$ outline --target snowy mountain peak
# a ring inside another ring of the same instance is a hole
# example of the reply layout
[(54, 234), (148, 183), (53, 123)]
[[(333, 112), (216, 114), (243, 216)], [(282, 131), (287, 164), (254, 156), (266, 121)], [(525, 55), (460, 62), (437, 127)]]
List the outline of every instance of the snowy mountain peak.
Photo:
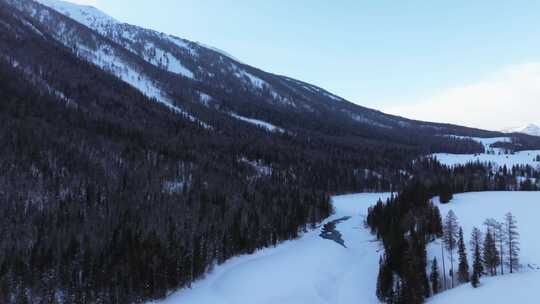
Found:
[(105, 29), (111, 25), (120, 23), (120, 22), (96, 8), (92, 6), (85, 5), (81, 5), (69, 2), (58, 0), (35, 0), (45, 6), (49, 7), (62, 14), (90, 28), (97, 29)]
[(534, 124), (529, 124), (529, 125), (522, 127), (516, 128), (512, 128), (505, 130), (504, 131), (504, 132), (509, 133), (521, 133), (530, 135), (535, 136), (540, 136), (540, 128), (538, 125)]

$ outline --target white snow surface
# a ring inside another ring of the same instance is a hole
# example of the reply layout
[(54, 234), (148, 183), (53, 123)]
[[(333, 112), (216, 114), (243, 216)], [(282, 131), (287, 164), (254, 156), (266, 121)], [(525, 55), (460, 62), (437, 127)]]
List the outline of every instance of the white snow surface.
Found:
[[(437, 198), (433, 201), (439, 206), (443, 219), (449, 210), (453, 210), (457, 217), (460, 224), (463, 228), (466, 244), (469, 255), (469, 264), (473, 263), (470, 252), (469, 243), (471, 231), (475, 226), (485, 232), (484, 219), (493, 218), (499, 221), (503, 220), (506, 213), (511, 212), (516, 217), (521, 246), (520, 262), (523, 267), (516, 274), (492, 277), (482, 277), (480, 287), (476, 289), (472, 288), (470, 284), (465, 284), (442, 293), (429, 300), (428, 303), (438, 304), (459, 303), (488, 303), (492, 304), (507, 303), (533, 304), (538, 302), (532, 291), (540, 287), (540, 269), (536, 269), (540, 264), (540, 245), (537, 234), (540, 228), (538, 217), (540, 213), (540, 192), (478, 192), (455, 195), (449, 204), (440, 204)], [(428, 246), (429, 262), (436, 256), (442, 273), (442, 263), (440, 243), (438, 241)], [(445, 252), (446, 268), (448, 273), (450, 263), (448, 254)], [(454, 269), (457, 269), (457, 262), (454, 260)], [(505, 273), (509, 269), (505, 267)]]
[(231, 68), (235, 71), (234, 74), (237, 78), (248, 81), (246, 82), (258, 89), (262, 89), (265, 87), (271, 87), (265, 81), (253, 75), (241, 68), (235, 65)]
[(534, 167), (540, 167), (540, 162), (535, 161), (536, 156), (540, 155), (540, 150), (531, 150), (527, 151), (516, 152), (513, 154), (466, 154), (454, 154), (440, 153), (432, 155), (435, 157), (443, 164), (450, 166), (460, 165), (475, 162), (490, 163), (501, 167), (505, 165), (509, 168), (515, 165), (530, 165)]
[(274, 248), (264, 249), (253, 254), (236, 257), (217, 267), (205, 278), (193, 284), (192, 289), (184, 289), (174, 293), (164, 300), (153, 303), (166, 304), (306, 304), (359, 304), (379, 303), (375, 295), (376, 277), (378, 268), (380, 245), (364, 226), (363, 222), (368, 208), (380, 198), (384, 200), (391, 194), (356, 194), (333, 197), (332, 201), (336, 211), (326, 222), (348, 216), (352, 218), (337, 225), (337, 230), (341, 232), (347, 248), (318, 236), (322, 227), (305, 233), (300, 239), (285, 242)]
[(69, 2), (58, 0), (35, 0), (38, 2), (53, 9), (62, 14), (90, 28), (97, 30), (103, 34), (106, 28), (114, 24), (118, 24), (119, 22), (113, 18), (97, 9), (94, 7), (85, 5), (81, 5)]
[(283, 133), (286, 131), (285, 130), (281, 128), (267, 122), (260, 120), (252, 118), (245, 117), (237, 114), (235, 113), (230, 113), (231, 116), (237, 119), (257, 126), (265, 129), (271, 132), (278, 132)]
[(191, 79), (195, 79), (193, 72), (192, 72), (182, 64), (180, 60), (175, 56), (170, 53), (163, 50), (151, 43), (147, 43), (145, 46), (145, 51), (143, 54), (143, 59), (148, 62), (155, 66), (171, 72)]
[(533, 150), (521, 151), (510, 154), (505, 153), (504, 149), (496, 148), (492, 148), (491, 145), (498, 142), (510, 142), (512, 138), (506, 137), (486, 138), (464, 137), (454, 136), (458, 138), (469, 138), (483, 144), (485, 149), (489, 153), (473, 154), (456, 154), (440, 153), (432, 154), (432, 156), (437, 158), (440, 163), (451, 166), (461, 165), (474, 162), (489, 163), (501, 167), (505, 165), (510, 168), (515, 165), (528, 165), (540, 168), (540, 163), (535, 160), (538, 155), (540, 155), (540, 150)]
[(96, 50), (94, 50), (87, 48), (82, 45), (78, 45), (78, 55), (82, 57), (107, 71), (112, 73), (123, 81), (129, 84), (148, 97), (153, 99), (165, 106), (174, 112), (183, 115), (191, 121), (199, 123), (206, 129), (212, 129), (212, 127), (179, 107), (174, 105), (170, 98), (158, 87), (154, 83), (152, 80), (136, 70), (128, 64), (123, 62), (121, 58), (116, 55), (114, 50), (108, 46), (102, 46)]
[[(105, 36), (111, 31), (115, 25), (122, 24), (118, 21), (92, 6), (86, 6), (58, 0), (37, 0), (37, 1), (78, 22), (92, 29)], [(143, 59), (153, 65), (176, 74), (192, 79), (194, 79), (194, 73), (185, 67), (177, 57), (170, 53), (163, 50), (151, 43), (145, 44), (145, 51), (142, 55)], [(182, 40), (178, 38), (167, 36), (169, 40), (179, 47), (192, 51), (188, 44)], [(134, 42), (134, 37), (126, 31), (122, 32), (123, 37)], [(128, 46), (125, 46), (135, 53), (137, 53)], [(157, 31), (155, 34), (158, 35)]]

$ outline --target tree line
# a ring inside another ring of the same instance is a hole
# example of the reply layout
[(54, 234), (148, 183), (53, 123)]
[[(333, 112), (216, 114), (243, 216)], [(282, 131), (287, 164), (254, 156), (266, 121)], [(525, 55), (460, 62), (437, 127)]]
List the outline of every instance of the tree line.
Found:
[[(483, 222), (486, 228), (484, 234), (477, 226), (472, 229), (469, 243), (472, 260), (472, 267), (470, 266), (464, 238), (463, 231), (454, 212), (450, 210), (444, 220), (443, 227), (443, 236), (441, 242), (442, 274), (439, 269), (439, 264), (435, 256), (431, 263), (430, 281), (432, 294), (436, 294), (442, 291), (453, 288), (461, 284), (470, 283), (475, 288), (479, 287), (481, 277), (488, 275), (493, 276), (505, 274), (505, 265), (508, 273), (512, 273), (518, 271), (520, 267), (519, 261), (520, 243), (516, 217), (510, 212), (505, 215), (504, 221), (500, 222), (491, 218)], [(449, 255), (450, 263), (447, 273), (445, 262), (445, 252)], [(457, 271), (454, 267), (454, 257), (457, 250)]]

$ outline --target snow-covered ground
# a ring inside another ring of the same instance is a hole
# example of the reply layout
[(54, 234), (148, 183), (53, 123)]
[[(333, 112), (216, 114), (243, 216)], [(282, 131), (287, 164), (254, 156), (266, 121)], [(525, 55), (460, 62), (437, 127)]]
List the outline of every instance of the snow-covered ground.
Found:
[[(540, 222), (538, 218), (540, 211), (540, 192), (480, 192), (455, 195), (454, 199), (448, 204), (440, 204), (436, 198), (435, 203), (439, 206), (443, 218), (452, 209), (457, 216), (460, 224), (463, 228), (467, 249), (470, 253), (468, 243), (472, 229), (475, 226), (485, 231), (483, 223), (486, 218), (493, 218), (502, 221), (507, 212), (511, 212), (517, 219), (518, 230), (520, 234), (521, 249), (520, 262), (523, 266), (518, 274), (493, 277), (482, 277), (480, 288), (474, 289), (468, 284), (462, 285), (454, 289), (446, 291), (430, 300), (429, 303), (437, 304), (458, 303), (488, 303), (492, 304), (501, 303), (508, 303), (531, 304), (539, 302), (532, 291), (540, 286), (540, 269), (531, 269), (529, 265), (536, 267), (540, 264), (540, 242), (538, 242), (538, 231), (540, 231)], [(439, 262), (439, 267), (441, 271), (441, 254), (440, 243), (431, 243), (428, 249), (429, 260), (436, 256)], [(448, 272), (449, 266), (448, 255), (446, 253), (446, 268)], [(469, 255), (469, 263), (472, 263), (472, 257)], [(453, 265), (457, 269), (457, 262)]]
[(342, 235), (346, 248), (333, 241), (324, 239), (319, 236), (322, 227), (306, 233), (299, 239), (286, 242), (276, 247), (258, 251), (254, 254), (236, 257), (217, 267), (205, 278), (193, 284), (192, 288), (178, 291), (159, 303), (164, 304), (278, 304), (312, 304), (335, 303), (346, 304), (351, 303), (379, 303), (375, 295), (376, 280), (379, 258), (379, 244), (363, 225), (363, 221), (369, 207), (380, 198), (385, 200), (390, 194), (355, 194), (333, 197), (335, 214), (324, 222), (328, 222), (347, 216), (352, 216), (349, 220), (339, 223), (336, 228)]
[(509, 137), (483, 138), (459, 137), (460, 138), (469, 138), (478, 142), (484, 145), (485, 149), (488, 153), (476, 154), (455, 154), (441, 153), (433, 154), (432, 156), (438, 159), (443, 164), (450, 166), (460, 165), (475, 162), (490, 163), (501, 167), (505, 165), (510, 168), (515, 165), (529, 165), (540, 168), (540, 162), (535, 160), (538, 155), (540, 155), (540, 150), (521, 151), (513, 154), (505, 154), (504, 149), (492, 148), (491, 145), (497, 142), (508, 142), (511, 140)]
[[(336, 229), (341, 233), (346, 247), (319, 236), (322, 226), (305, 234), (299, 239), (283, 243), (274, 248), (260, 250), (254, 254), (236, 257), (217, 267), (205, 278), (193, 284), (192, 288), (178, 291), (156, 304), (241, 304), (245, 303), (270, 304), (279, 304), (379, 303), (375, 295), (375, 290), (379, 258), (381, 251), (380, 245), (362, 224), (368, 208), (380, 198), (385, 200), (390, 194), (355, 194), (333, 197), (336, 212), (325, 223), (350, 215), (351, 219), (338, 223)], [(531, 295), (533, 288), (540, 286), (540, 270), (529, 269), (528, 265), (540, 265), (540, 242), (536, 242), (540, 224), (536, 217), (540, 212), (540, 192), (483, 192), (456, 195), (449, 204), (440, 204), (436, 198), (435, 202), (440, 208), (444, 217), (450, 209), (455, 212), (464, 231), (467, 245), (472, 228), (476, 225), (483, 230), (482, 223), (487, 217), (502, 220), (505, 214), (510, 211), (516, 216), (521, 237), (521, 262), (524, 267), (519, 273), (491, 278), (482, 277), (481, 286), (475, 290), (468, 284), (444, 292), (430, 299), (428, 303), (440, 304), (457, 303), (507, 303), (511, 301), (522, 304), (538, 303)], [(437, 256), (441, 268), (440, 247), (436, 241), (428, 246), (429, 260)], [(449, 263), (447, 258), (447, 271)]]
[(509, 168), (515, 165), (530, 165), (534, 167), (540, 167), (540, 162), (534, 160), (540, 154), (540, 150), (532, 150), (528, 151), (522, 151), (511, 154), (461, 154), (453, 154), (439, 153), (434, 155), (440, 163), (452, 166), (474, 162), (491, 163), (500, 166), (506, 165)]
[(255, 126), (263, 128), (271, 132), (278, 132), (283, 133), (286, 131), (285, 130), (281, 128), (267, 122), (260, 120), (252, 118), (245, 117), (237, 114), (235, 113), (230, 113), (231, 116), (239, 120), (255, 125)]

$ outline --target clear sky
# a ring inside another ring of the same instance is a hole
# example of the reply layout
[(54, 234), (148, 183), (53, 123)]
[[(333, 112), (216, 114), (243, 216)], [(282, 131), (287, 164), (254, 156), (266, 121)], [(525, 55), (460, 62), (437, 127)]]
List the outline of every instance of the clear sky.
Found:
[(242, 61), (270, 72), (290, 76), (321, 86), (355, 103), (411, 118), (456, 123), (491, 129), (500, 129), (540, 122), (540, 1), (457, 0), (451, 1), (436, 1), (414, 0), (404, 1), (384, 0), (374, 1), (352, 0), (331, 1), (323, 0), (265, 1), (259, 0), (72, 0), (76, 2), (94, 5), (119, 20), (168, 33), (223, 49)]

